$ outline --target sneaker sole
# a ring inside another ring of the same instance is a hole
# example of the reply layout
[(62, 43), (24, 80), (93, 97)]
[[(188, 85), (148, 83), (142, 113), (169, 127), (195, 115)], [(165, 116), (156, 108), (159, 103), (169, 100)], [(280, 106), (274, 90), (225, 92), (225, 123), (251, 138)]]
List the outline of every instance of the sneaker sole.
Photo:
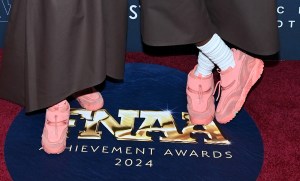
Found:
[(219, 120), (219, 123), (224, 124), (228, 123), (229, 122), (236, 117), (236, 115), (241, 109), (245, 102), (247, 96), (249, 92), (253, 86), (260, 78), (262, 74), (264, 68), (264, 64), (261, 59), (257, 59), (256, 58), (257, 62), (250, 75), (239, 99), (236, 104), (233, 112), (232, 112), (226, 117), (222, 120)]
[(62, 153), (65, 149), (66, 147), (66, 143), (56, 144), (54, 145), (58, 147), (57, 148), (47, 147), (45, 143), (44, 145), (42, 141), (42, 146), (44, 151), (49, 154), (58, 154)]
[(192, 118), (191, 114), (190, 116), (190, 120), (193, 125), (205, 125), (209, 124), (213, 121), (213, 117), (207, 117), (209, 118), (199, 120)]

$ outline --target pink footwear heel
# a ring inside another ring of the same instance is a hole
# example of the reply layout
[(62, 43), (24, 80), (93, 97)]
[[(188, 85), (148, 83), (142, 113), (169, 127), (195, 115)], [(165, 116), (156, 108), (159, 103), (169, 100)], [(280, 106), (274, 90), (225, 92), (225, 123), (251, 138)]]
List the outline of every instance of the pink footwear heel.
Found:
[(188, 75), (187, 87), (186, 90), (187, 96), (187, 100), (188, 102), (187, 107), (189, 114), (191, 123), (197, 125), (204, 125), (208, 124), (213, 121), (214, 117), (215, 109), (213, 93), (214, 89), (214, 83), (213, 76), (212, 74), (206, 77), (202, 77), (202, 75), (196, 76), (194, 74), (196, 66)]
[(241, 109), (251, 88), (258, 80), (261, 76), (264, 66), (262, 60), (254, 58), (238, 50), (233, 49), (234, 58), (235, 62), (235, 67), (222, 72), (220, 72), (221, 78), (220, 84), (222, 88), (221, 98), (218, 104), (217, 109), (215, 115), (218, 122), (225, 124), (232, 120)]
[(79, 92), (75, 94), (75, 96), (80, 105), (84, 108), (91, 111), (95, 111), (100, 109), (103, 107), (104, 103), (104, 101), (102, 95), (94, 88), (90, 88)]
[(42, 137), (42, 145), (45, 152), (49, 154), (59, 154), (63, 152), (65, 150), (66, 146), (66, 141), (68, 128), (70, 112), (70, 107), (69, 103), (65, 100), (47, 109), (46, 112), (45, 122)]

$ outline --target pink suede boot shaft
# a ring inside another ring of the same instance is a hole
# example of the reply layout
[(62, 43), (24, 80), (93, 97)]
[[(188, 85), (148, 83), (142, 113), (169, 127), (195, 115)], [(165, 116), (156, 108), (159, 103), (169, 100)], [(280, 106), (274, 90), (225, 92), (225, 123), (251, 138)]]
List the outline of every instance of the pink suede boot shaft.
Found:
[(188, 102), (187, 107), (189, 113), (191, 124), (203, 125), (208, 124), (213, 120), (215, 111), (214, 99), (213, 95), (214, 87), (214, 83), (213, 76), (212, 74), (206, 77), (202, 77), (202, 75), (196, 76), (194, 74), (196, 67), (188, 74), (187, 89), (186, 87), (187, 99)]
[(66, 141), (68, 128), (70, 112), (70, 107), (69, 103), (65, 100), (51, 107), (46, 110), (46, 114), (44, 128), (42, 136), (42, 145), (45, 152), (49, 154), (58, 154), (64, 151), (66, 146)]
[(79, 92), (75, 94), (75, 96), (77, 100), (81, 106), (82, 107), (86, 109), (91, 111), (95, 111), (100, 109), (103, 107), (104, 103), (104, 101), (102, 95), (94, 88), (90, 88)]
[(241, 109), (251, 88), (257, 81), (260, 77), (263, 71), (263, 64), (262, 60), (254, 58), (236, 49), (232, 49), (234, 56), (235, 63), (235, 67), (227, 69), (226, 71), (220, 72), (221, 79), (221, 83), (222, 91), (220, 100), (218, 103), (217, 109), (215, 115), (217, 121), (221, 123), (226, 123), (232, 120)]

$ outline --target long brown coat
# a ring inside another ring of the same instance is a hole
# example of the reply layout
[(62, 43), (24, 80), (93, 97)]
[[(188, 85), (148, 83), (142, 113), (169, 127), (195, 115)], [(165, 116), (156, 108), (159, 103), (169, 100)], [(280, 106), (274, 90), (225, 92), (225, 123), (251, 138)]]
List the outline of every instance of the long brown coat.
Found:
[(27, 111), (32, 111), (50, 106), (64, 99), (75, 92), (101, 83), (108, 76), (119, 79), (123, 79), (125, 46), (127, 23), (127, 1), (123, 0), (14, 0), (6, 38), (3, 63), (0, 70), (0, 97), (25, 106)]
[(256, 54), (267, 55), (273, 54), (277, 52), (279, 48), (275, 0), (141, 0), (142, 6), (142, 29), (143, 41), (147, 44), (154, 46), (164, 46), (196, 43), (210, 38), (214, 33), (218, 33), (225, 40), (245, 50)]

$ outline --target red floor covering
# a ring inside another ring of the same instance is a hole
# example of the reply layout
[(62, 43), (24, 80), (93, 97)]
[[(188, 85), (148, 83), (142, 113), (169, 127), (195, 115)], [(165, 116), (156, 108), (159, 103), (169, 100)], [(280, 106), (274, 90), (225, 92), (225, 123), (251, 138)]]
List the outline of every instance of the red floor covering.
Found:
[[(298, 143), (300, 139), (300, 108), (299, 104), (300, 98), (300, 61), (284, 61), (280, 62), (270, 61), (266, 61), (265, 70), (261, 79), (250, 93), (245, 104), (245, 108), (255, 121), (259, 128), (263, 138), (265, 153), (265, 157), (263, 167), (260, 175), (258, 181), (283, 181), (287, 180), (292, 181), (300, 181), (300, 174), (299, 170), (300, 166), (300, 151)], [(187, 72), (192, 69), (196, 61), (196, 56), (191, 55), (171, 56), (165, 56), (159, 57), (147, 55), (143, 53), (128, 53), (126, 57), (127, 62), (139, 62), (165, 65), (171, 67)], [(11, 180), (4, 161), (4, 147), (6, 134), (11, 123), (21, 109), (19, 106), (0, 99), (0, 181)], [(0, 61), (2, 53), (0, 49)]]

